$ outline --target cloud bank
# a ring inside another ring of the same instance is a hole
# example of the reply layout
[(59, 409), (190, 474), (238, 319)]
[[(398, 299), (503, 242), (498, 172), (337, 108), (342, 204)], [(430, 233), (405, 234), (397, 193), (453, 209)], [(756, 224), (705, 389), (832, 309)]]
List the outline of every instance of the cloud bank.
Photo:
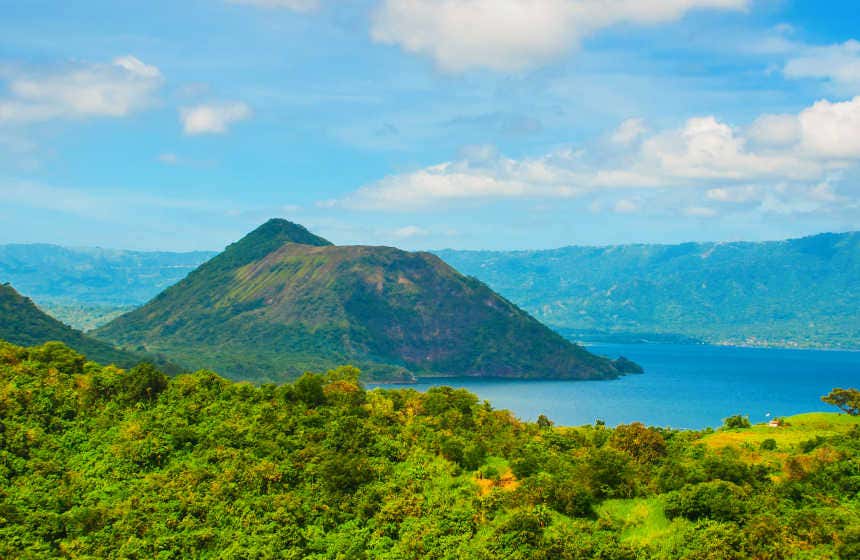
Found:
[(648, 206), (624, 192), (662, 193), (670, 203), (677, 192), (695, 193), (694, 204), (683, 210), (687, 216), (708, 217), (740, 205), (756, 205), (761, 209), (782, 214), (857, 207), (856, 199), (838, 194), (843, 175), (860, 169), (860, 96), (844, 102), (819, 101), (795, 114), (763, 115), (747, 127), (734, 127), (712, 116), (689, 118), (680, 128), (649, 132), (638, 118), (625, 121), (610, 136), (611, 146), (599, 145), (583, 150), (562, 149), (540, 156), (515, 159), (485, 149), (477, 155), (466, 150), (460, 159), (390, 176), (361, 188), (330, 205), (359, 210), (386, 211), (424, 210), (467, 203), (482, 203), (510, 199), (565, 199), (612, 194), (616, 200), (607, 207), (618, 213), (636, 213)]

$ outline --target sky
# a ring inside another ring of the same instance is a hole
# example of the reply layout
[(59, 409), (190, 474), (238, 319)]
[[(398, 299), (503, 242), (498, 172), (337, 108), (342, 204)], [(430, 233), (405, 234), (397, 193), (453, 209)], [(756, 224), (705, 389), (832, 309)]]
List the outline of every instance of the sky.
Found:
[(150, 250), (219, 250), (272, 216), (293, 220), (338, 244), (385, 244), (411, 249), (543, 249), (569, 245), (701, 241), (767, 240), (860, 229), (860, 36), (854, 2), (786, 0), (346, 0), (0, 1), (0, 243), (40, 243)]

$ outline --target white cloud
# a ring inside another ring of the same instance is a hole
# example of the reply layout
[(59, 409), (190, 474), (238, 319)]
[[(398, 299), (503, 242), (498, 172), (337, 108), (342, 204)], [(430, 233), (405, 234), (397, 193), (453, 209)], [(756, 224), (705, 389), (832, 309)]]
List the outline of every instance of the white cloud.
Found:
[(14, 74), (8, 82), (8, 96), (0, 99), (0, 122), (21, 122), (46, 120), (55, 118), (122, 117), (154, 104), (154, 95), (163, 82), (163, 76), (157, 67), (146, 64), (133, 56), (129, 55), (114, 59), (111, 64), (79, 64), (51, 73), (27, 74)]
[(849, 101), (834, 103), (824, 100), (816, 102), (813, 106), (802, 111), (799, 116), (799, 121), (803, 147), (815, 155), (824, 158), (840, 158), (853, 159), (860, 158), (860, 95)]
[(390, 176), (363, 188), (345, 199), (334, 201), (333, 205), (372, 210), (416, 209), (441, 203), (481, 199), (554, 197), (572, 197), (578, 194), (576, 189), (564, 183), (562, 171), (537, 160), (518, 161), (500, 157), (488, 165), (476, 166), (467, 161), (448, 162), (405, 174)]
[(731, 127), (712, 116), (689, 119), (682, 129), (661, 134), (649, 139), (643, 144), (642, 155), (645, 160), (655, 160), (664, 177), (698, 179), (723, 179), (746, 180), (752, 178), (771, 176), (798, 178), (810, 178), (820, 173), (820, 167), (817, 163), (799, 158), (789, 153), (758, 153), (748, 149), (746, 138), (740, 135)]
[(499, 71), (517, 71), (545, 62), (577, 46), (583, 38), (603, 28), (618, 24), (658, 24), (677, 20), (693, 9), (702, 8), (744, 10), (749, 0), (382, 0), (373, 17), (371, 33), (373, 40), (384, 44), (400, 46), (404, 51), (432, 58), (441, 69), (452, 72), (483, 68)]
[(219, 104), (205, 104), (180, 109), (180, 118), (185, 134), (191, 135), (208, 134), (220, 134), (226, 132), (231, 124), (244, 120), (250, 117), (252, 113), (251, 109), (243, 102), (230, 102)]
[(751, 140), (761, 145), (768, 146), (786, 146), (796, 143), (800, 137), (800, 124), (796, 115), (784, 114), (767, 114), (761, 116), (754, 121), (747, 133)]
[(609, 138), (613, 143), (623, 145), (630, 145), (647, 132), (647, 128), (643, 119), (639, 118), (631, 118), (622, 122)]
[(840, 44), (818, 47), (807, 47), (799, 54), (786, 63), (783, 70), (785, 77), (793, 79), (818, 79), (825, 80), (838, 87), (856, 93), (860, 92), (860, 42), (853, 39)]
[(308, 12), (316, 10), (319, 6), (319, 0), (227, 0), (228, 3), (266, 8), (284, 8), (300, 12)]
[[(684, 214), (705, 217), (718, 207), (731, 211), (754, 206), (774, 212), (806, 212), (832, 208), (847, 201), (835, 193), (835, 182), (842, 182), (835, 172), (856, 170), (860, 175), (860, 99), (839, 103), (821, 101), (795, 115), (764, 115), (747, 128), (734, 127), (710, 115), (688, 119), (679, 129), (639, 133), (639, 126), (632, 127), (642, 140), (625, 145), (598, 143), (589, 149), (561, 149), (541, 156), (516, 159), (505, 157), (490, 147), (464, 149), (459, 159), (388, 177), (362, 187), (345, 198), (324, 203), (329, 207), (398, 211), (457, 205), (471, 202), (513, 199), (571, 199), (584, 196), (602, 197), (601, 193), (616, 192), (607, 208), (617, 212), (652, 211), (649, 192)], [(671, 191), (685, 190), (683, 197), (672, 200)], [(604, 207), (603, 202), (592, 202), (593, 208)]]
[(754, 185), (742, 185), (744, 186), (711, 188), (706, 191), (706, 198), (710, 200), (725, 203), (746, 203), (757, 199), (760, 195), (761, 189)]
[(415, 225), (408, 225), (394, 230), (393, 235), (399, 239), (406, 239), (430, 235), (430, 231)]

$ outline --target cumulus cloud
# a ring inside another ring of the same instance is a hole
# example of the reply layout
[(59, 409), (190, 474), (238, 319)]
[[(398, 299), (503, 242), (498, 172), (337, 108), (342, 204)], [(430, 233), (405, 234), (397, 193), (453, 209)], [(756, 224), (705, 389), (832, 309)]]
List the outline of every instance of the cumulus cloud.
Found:
[(500, 71), (517, 71), (542, 63), (576, 47), (583, 38), (603, 28), (618, 24), (658, 24), (677, 20), (693, 9), (702, 8), (729, 10), (744, 10), (749, 0), (383, 0), (373, 15), (371, 37), (379, 43), (398, 46), (408, 52), (429, 57), (443, 70), (453, 72), (482, 68)]
[(801, 112), (799, 116), (799, 122), (803, 147), (819, 157), (853, 159), (860, 158), (860, 95), (849, 101), (835, 103), (825, 100), (818, 101), (812, 106)]
[(480, 199), (545, 197), (572, 197), (578, 195), (578, 190), (566, 183), (563, 170), (551, 166), (540, 160), (516, 160), (505, 158), (498, 158), (480, 166), (466, 160), (442, 163), (410, 173), (390, 176), (363, 188), (345, 199), (333, 202), (337, 205), (372, 210), (417, 209), (442, 203)]
[(765, 146), (786, 146), (797, 142), (800, 137), (800, 127), (797, 115), (783, 114), (765, 114), (756, 119), (748, 131), (748, 135), (752, 141)]
[(299, 12), (308, 12), (316, 10), (319, 6), (319, 0), (227, 0), (228, 3), (266, 8), (284, 8)]
[[(708, 217), (722, 210), (753, 206), (773, 212), (810, 212), (845, 204), (848, 199), (838, 193), (839, 173), (854, 170), (860, 173), (860, 98), (844, 102), (820, 101), (796, 114), (762, 116), (747, 127), (732, 126), (712, 116), (692, 117), (676, 129), (649, 132), (637, 123), (620, 127), (634, 131), (617, 144), (598, 143), (587, 149), (562, 149), (542, 155), (517, 159), (504, 156), (491, 147), (471, 147), (462, 151), (458, 159), (387, 177), (364, 186), (343, 199), (329, 201), (328, 205), (365, 210), (411, 210), (481, 201), (520, 199), (570, 199), (587, 196), (613, 199), (611, 203), (595, 203), (594, 208), (624, 213), (650, 211), (652, 196), (641, 196), (646, 192), (665, 197), (663, 201), (687, 216)], [(683, 189), (683, 199), (670, 200), (679, 189)]]
[(249, 106), (241, 102), (231, 102), (218, 104), (205, 104), (182, 108), (180, 112), (180, 118), (185, 134), (189, 135), (212, 134), (221, 134), (227, 132), (230, 126), (235, 123), (249, 118), (252, 112)]
[(849, 90), (853, 93), (860, 93), (860, 41), (852, 39), (843, 43), (833, 45), (803, 48), (799, 54), (789, 60), (784, 66), (783, 73), (787, 78), (796, 79), (817, 79), (824, 80), (841, 89)]
[(0, 99), (0, 122), (16, 122), (39, 121), (57, 118), (123, 117), (152, 105), (155, 93), (163, 83), (163, 76), (157, 67), (146, 64), (132, 55), (115, 58), (110, 64), (78, 64), (53, 72), (22, 74), (13, 74), (8, 84), (8, 96)]

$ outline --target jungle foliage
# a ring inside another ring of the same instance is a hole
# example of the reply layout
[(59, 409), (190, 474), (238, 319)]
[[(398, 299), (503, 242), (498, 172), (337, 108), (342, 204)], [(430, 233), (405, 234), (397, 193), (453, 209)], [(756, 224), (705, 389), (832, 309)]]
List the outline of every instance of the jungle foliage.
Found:
[(781, 442), (775, 450), (713, 446), (712, 438), (721, 434), (650, 428), (640, 424), (560, 428), (544, 417), (537, 423), (522, 422), (465, 391), (442, 387), (426, 391), (364, 389), (354, 367), (341, 367), (284, 385), (235, 383), (203, 370), (170, 378), (146, 363), (127, 370), (97, 364), (57, 342), (26, 348), (0, 342), (0, 558), (156, 558), (605, 559), (858, 558), (860, 548), (860, 429), (849, 423), (799, 446)]

